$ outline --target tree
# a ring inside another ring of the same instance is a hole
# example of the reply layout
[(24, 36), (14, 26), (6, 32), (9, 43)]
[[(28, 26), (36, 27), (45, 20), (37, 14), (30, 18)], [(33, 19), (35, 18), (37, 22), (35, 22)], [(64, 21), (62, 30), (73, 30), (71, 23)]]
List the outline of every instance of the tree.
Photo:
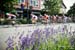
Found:
[(70, 10), (66, 13), (70, 16), (75, 16), (75, 4), (74, 2), (73, 6), (70, 7)]
[(5, 1), (1, 0), (0, 1), (0, 10), (6, 12), (10, 12), (13, 8), (14, 3), (18, 2), (16, 1), (18, 0), (3, 0)]
[(45, 10), (48, 10), (49, 14), (53, 15), (54, 14), (58, 14), (60, 10), (62, 0), (45, 0), (44, 4), (45, 8)]

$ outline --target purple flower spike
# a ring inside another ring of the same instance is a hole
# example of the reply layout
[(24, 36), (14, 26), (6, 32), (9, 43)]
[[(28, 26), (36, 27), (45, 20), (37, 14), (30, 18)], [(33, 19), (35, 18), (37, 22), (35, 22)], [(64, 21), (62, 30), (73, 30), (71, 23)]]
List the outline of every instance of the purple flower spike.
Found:
[(50, 32), (49, 28), (46, 28), (45, 30), (46, 36), (47, 38), (50, 34)]
[(7, 46), (6, 50), (13, 48), (13, 39), (9, 37), (6, 43), (7, 43)]
[(24, 34), (23, 32), (19, 37), (20, 40)]

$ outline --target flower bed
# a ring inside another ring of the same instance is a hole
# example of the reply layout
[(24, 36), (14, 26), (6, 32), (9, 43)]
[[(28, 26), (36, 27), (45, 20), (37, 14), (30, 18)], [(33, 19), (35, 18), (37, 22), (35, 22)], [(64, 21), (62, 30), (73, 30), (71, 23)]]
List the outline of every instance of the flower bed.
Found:
[(10, 36), (7, 40), (6, 42), (7, 46), (6, 50), (75, 50), (75, 31), (70, 30), (73, 28), (71, 27), (68, 28), (67, 25), (65, 25), (61, 27), (60, 26), (57, 28), (56, 29), (52, 27), (48, 27), (43, 29), (39, 29), (39, 28), (34, 30), (31, 35), (29, 34), (26, 35), (28, 36), (24, 36), (24, 32), (20, 33), (22, 34), (18, 33), (17, 36)]

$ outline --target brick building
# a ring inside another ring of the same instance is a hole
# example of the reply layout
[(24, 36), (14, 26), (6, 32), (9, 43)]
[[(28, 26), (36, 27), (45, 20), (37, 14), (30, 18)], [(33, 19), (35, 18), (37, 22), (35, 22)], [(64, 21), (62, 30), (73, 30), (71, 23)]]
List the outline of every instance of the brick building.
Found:
[[(31, 8), (29, 7), (33, 7), (31, 9), (36, 12), (40, 12), (43, 8), (45, 8), (43, 4), (44, 2), (44, 0), (18, 0), (18, 1), (17, 5), (14, 5), (15, 8), (17, 8), (18, 12), (23, 12), (19, 9), (21, 9), (21, 4), (24, 4), (24, 8), (25, 10), (29, 10)], [(64, 14), (66, 13), (66, 7), (64, 3), (63, 2), (62, 0), (60, 11), (59, 13)]]

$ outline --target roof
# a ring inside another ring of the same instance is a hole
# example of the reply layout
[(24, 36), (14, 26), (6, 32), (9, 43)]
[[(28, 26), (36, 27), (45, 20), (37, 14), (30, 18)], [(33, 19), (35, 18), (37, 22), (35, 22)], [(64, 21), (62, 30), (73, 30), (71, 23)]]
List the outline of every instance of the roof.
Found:
[(62, 5), (66, 8), (67, 8), (63, 1), (62, 0)]

